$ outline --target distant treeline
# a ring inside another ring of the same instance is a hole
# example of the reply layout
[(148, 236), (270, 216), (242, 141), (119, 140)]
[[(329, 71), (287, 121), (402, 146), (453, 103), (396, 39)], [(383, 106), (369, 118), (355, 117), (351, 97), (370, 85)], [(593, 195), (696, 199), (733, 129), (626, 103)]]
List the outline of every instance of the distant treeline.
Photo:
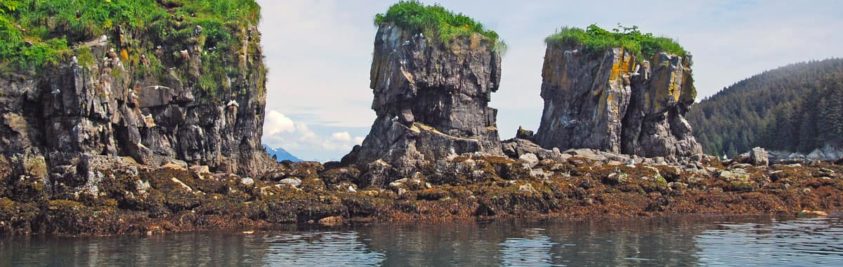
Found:
[(695, 136), (702, 145), (706, 153), (719, 156), (724, 154), (731, 156), (747, 151), (756, 145), (775, 150), (782, 150), (806, 153), (828, 144), (836, 146), (843, 146), (843, 59), (829, 59), (795, 64), (762, 73), (737, 83), (692, 107), (687, 117), (694, 129)]

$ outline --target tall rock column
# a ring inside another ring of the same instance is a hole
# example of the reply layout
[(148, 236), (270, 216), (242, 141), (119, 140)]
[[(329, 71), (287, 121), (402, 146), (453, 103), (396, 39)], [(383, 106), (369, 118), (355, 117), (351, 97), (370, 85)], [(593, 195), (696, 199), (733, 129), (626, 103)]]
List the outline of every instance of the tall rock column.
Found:
[[(0, 164), (6, 160), (14, 167), (14, 176), (27, 175), (39, 178), (49, 185), (54, 194), (73, 194), (97, 185), (104, 173), (121, 164), (134, 162), (154, 167), (169, 163), (207, 166), (211, 171), (233, 173), (255, 177), (265, 175), (276, 164), (263, 150), (261, 139), (266, 99), (266, 75), (256, 18), (231, 23), (214, 31), (203, 29), (201, 25), (173, 16), (166, 16), (156, 22), (156, 31), (131, 27), (125, 22), (115, 20), (115, 26), (102, 29), (104, 34), (88, 41), (73, 43), (70, 55), (57, 58), (57, 64), (46, 65), (32, 72), (0, 74)], [(153, 4), (165, 12), (173, 9), (160, 4)], [(60, 39), (73, 33), (62, 33)], [(223, 16), (211, 13), (206, 16)]]
[(619, 153), (621, 149), (622, 120), (628, 106), (631, 93), (630, 77), (635, 65), (632, 55), (619, 48), (609, 49), (602, 53), (594, 54), (587, 54), (571, 49), (566, 49), (553, 45), (548, 45), (542, 74), (543, 80), (541, 95), (545, 101), (541, 123), (536, 135), (536, 142), (547, 148), (556, 147), (561, 149), (578, 148), (591, 148)]
[(701, 148), (692, 135), (690, 126), (683, 116), (694, 101), (696, 91), (693, 85), (690, 56), (686, 57), (661, 52), (648, 59), (640, 60), (632, 53), (621, 47), (594, 50), (575, 44), (548, 43), (542, 76), (543, 80), (541, 95), (545, 101), (541, 124), (535, 138), (540, 145), (546, 148), (570, 149), (575, 148), (592, 148), (617, 153), (631, 154), (648, 157), (664, 157), (670, 160), (686, 159), (702, 154)]
[(381, 159), (402, 172), (410, 172), (429, 162), (452, 155), (475, 152), (502, 154), (496, 124), (496, 110), (488, 106), (491, 94), (499, 88), (501, 61), (492, 41), (477, 35), (457, 37), (446, 43), (431, 39), (419, 33), (412, 33), (390, 23), (380, 25), (376, 36), (373, 62), (371, 72), (371, 87), (374, 93), (373, 108), (378, 115), (368, 136), (344, 161), (364, 165)]
[(650, 62), (645, 61), (632, 81), (632, 94), (623, 123), (622, 149), (623, 153), (632, 154), (648, 157), (665, 157), (669, 159), (681, 159), (692, 158), (703, 154), (701, 145), (694, 139), (691, 126), (684, 117), (695, 100), (696, 92), (693, 82), (691, 67), (692, 61), (690, 56), (682, 57), (665, 53), (659, 53), (653, 57)]

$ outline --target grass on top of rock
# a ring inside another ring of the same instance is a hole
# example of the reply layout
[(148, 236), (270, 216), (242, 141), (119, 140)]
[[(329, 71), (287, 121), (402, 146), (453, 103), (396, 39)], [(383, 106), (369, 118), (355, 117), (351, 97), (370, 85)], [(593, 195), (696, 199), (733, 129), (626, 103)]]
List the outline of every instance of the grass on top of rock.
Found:
[(556, 33), (549, 36), (545, 40), (548, 45), (569, 45), (573, 46), (582, 45), (586, 51), (599, 51), (607, 49), (620, 47), (630, 52), (640, 60), (647, 59), (660, 52), (664, 52), (685, 57), (688, 53), (684, 48), (672, 39), (665, 37), (657, 37), (650, 33), (644, 33), (640, 32), (637, 26), (627, 27), (620, 25), (610, 31), (593, 24), (584, 29), (572, 27), (565, 27)]
[(375, 16), (374, 23), (378, 26), (388, 23), (392, 23), (403, 29), (416, 33), (421, 33), (427, 36), (437, 36), (439, 41), (447, 43), (455, 38), (465, 36), (471, 36), (474, 34), (478, 34), (486, 38), (494, 43), (494, 47), (499, 51), (505, 49), (505, 45), (496, 32), (485, 28), (484, 25), (460, 13), (456, 14), (437, 4), (433, 5), (427, 5), (414, 1), (400, 1), (390, 7), (386, 13), (378, 14)]
[(13, 71), (34, 71), (47, 64), (56, 64), (71, 52), (70, 48), (78, 43), (90, 40), (102, 35), (109, 35), (119, 26), (128, 31), (156, 31), (155, 23), (167, 22), (182, 25), (199, 25), (203, 27), (209, 40), (223, 40), (232, 38), (223, 26), (230, 25), (257, 24), (260, 17), (260, 6), (253, 0), (118, 0), (0, 0), (0, 72)]

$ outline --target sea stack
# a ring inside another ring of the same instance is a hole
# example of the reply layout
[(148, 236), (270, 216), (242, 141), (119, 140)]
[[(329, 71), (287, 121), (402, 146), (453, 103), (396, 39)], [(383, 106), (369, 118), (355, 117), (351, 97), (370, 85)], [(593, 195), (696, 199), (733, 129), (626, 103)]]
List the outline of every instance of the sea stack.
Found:
[[(274, 164), (261, 147), (261, 139), (264, 116), (266, 74), (257, 26), (260, 9), (256, 3), (242, 9), (238, 18), (219, 28), (203, 29), (203, 21), (192, 18), (178, 18), (169, 14), (173, 9), (154, 2), (143, 2), (145, 11), (158, 19), (151, 24), (155, 31), (121, 22), (79, 31), (45, 24), (46, 36), (60, 41), (41, 44), (48, 51), (61, 51), (49, 55), (49, 64), (33, 65), (17, 64), (0, 76), (0, 153), (10, 167), (12, 177), (34, 177), (43, 182), (55, 194), (72, 194), (93, 188), (119, 165), (135, 165), (155, 167), (170, 164), (182, 167), (197, 166), (213, 171), (259, 176)], [(220, 20), (222, 15), (211, 13), (204, 16)]]
[[(376, 17), (376, 23), (379, 28), (376, 35), (370, 86), (374, 94), (372, 106), (377, 115), (370, 132), (361, 146), (356, 147), (343, 161), (363, 166), (381, 160), (392, 167), (400, 173), (417, 171), (423, 166), (436, 160), (459, 154), (478, 152), (497, 155), (502, 154), (496, 124), (496, 110), (488, 106), (491, 96), (499, 87), (501, 64), (499, 49), (502, 45), (494, 32), (484, 30), (481, 25), (462, 15), (456, 15), (439, 6), (427, 6), (414, 2), (401, 2), (391, 7), (389, 11)], [(422, 25), (414, 24), (410, 17), (421, 18), (429, 23)]]
[(640, 33), (635, 26), (610, 32), (593, 25), (585, 29), (567, 28), (547, 38), (547, 47), (542, 75), (543, 80), (541, 95), (545, 103), (540, 127), (534, 139), (541, 147), (562, 149), (585, 148), (649, 157), (662, 157), (673, 161), (697, 158), (702, 155), (702, 149), (691, 134), (691, 126), (683, 117), (695, 100), (696, 90), (693, 83), (691, 55), (670, 39)]

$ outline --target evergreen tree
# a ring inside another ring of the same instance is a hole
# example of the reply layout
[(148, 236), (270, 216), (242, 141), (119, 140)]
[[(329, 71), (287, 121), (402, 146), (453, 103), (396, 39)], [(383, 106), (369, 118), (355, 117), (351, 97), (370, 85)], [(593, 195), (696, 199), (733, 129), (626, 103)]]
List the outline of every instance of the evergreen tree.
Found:
[(730, 157), (748, 150), (755, 146), (762, 146), (768, 149), (807, 152), (827, 144), (843, 146), (843, 59), (830, 59), (796, 64), (765, 72), (734, 84), (713, 96), (702, 100), (699, 104), (692, 107), (687, 117), (706, 153), (720, 155), (725, 152)]

